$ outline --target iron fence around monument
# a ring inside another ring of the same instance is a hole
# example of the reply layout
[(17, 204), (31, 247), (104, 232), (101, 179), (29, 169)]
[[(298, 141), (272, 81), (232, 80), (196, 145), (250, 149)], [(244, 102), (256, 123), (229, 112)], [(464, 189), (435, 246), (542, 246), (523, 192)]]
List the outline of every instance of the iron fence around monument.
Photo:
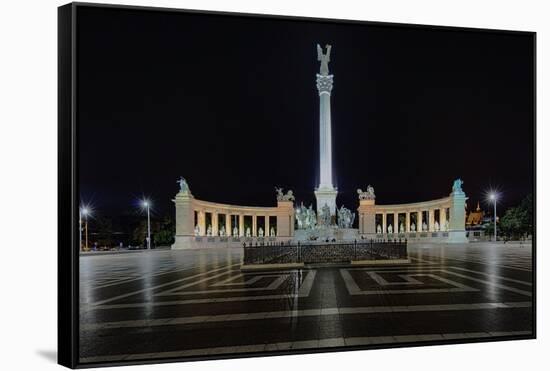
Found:
[(280, 264), (295, 263), (299, 262), (299, 250), (296, 246), (280, 244), (273, 244), (253, 246), (250, 244), (249, 246), (245, 246), (244, 249), (243, 264)]
[(354, 261), (377, 260), (407, 259), (407, 240), (403, 240), (387, 241), (374, 241), (376, 240), (354, 242), (313, 244), (311, 243), (299, 244), (281, 244), (248, 245), (244, 244), (244, 249), (243, 264), (247, 265), (256, 264), (281, 264), (296, 263), (313, 264), (336, 263), (350, 263)]

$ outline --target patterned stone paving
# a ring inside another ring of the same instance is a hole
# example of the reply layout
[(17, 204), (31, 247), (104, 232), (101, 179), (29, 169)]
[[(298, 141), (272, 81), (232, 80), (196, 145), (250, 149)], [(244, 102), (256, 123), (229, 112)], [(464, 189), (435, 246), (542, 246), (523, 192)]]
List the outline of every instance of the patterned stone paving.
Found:
[(80, 338), (81, 362), (93, 362), (248, 353), (276, 350), (362, 346), (430, 341), (531, 335), (533, 327), (531, 245), (473, 243), (466, 245), (409, 245), (411, 264), (393, 266), (312, 268), (259, 272), (240, 272), (241, 249), (212, 249), (177, 251), (150, 251), (81, 257)]

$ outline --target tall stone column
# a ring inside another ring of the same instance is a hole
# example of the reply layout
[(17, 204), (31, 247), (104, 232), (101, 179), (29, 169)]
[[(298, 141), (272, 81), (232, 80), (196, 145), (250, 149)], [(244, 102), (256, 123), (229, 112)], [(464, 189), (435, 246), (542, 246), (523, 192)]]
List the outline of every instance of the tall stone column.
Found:
[(464, 243), (468, 242), (465, 229), (465, 207), (467, 198), (462, 189), (462, 181), (458, 179), (454, 181), (454, 182), (450, 198), (451, 203), (450, 207), (449, 224), (449, 236), (448, 241), (451, 243)]
[(399, 233), (399, 227), (398, 214), (399, 213), (395, 212), (394, 213), (393, 231), (395, 233)]
[(266, 237), (270, 237), (270, 228), (269, 219), (269, 215), (266, 215), (264, 216), (265, 220), (265, 228), (264, 234)]
[(435, 218), (435, 214), (434, 209), (429, 209), (428, 213), (429, 217), (428, 230), (432, 232), (434, 231)]
[(407, 233), (410, 232), (410, 213), (408, 210), (405, 215), (405, 230)]
[(382, 233), (387, 233), (387, 216), (386, 212), (383, 212), (382, 215)]
[(422, 217), (423, 212), (422, 211), (418, 211), (417, 216), (417, 222), (416, 231), (418, 232), (422, 232), (423, 216)]
[(317, 214), (321, 215), (321, 210), (324, 205), (328, 205), (332, 216), (336, 216), (336, 203), (337, 189), (333, 186), (332, 171), (332, 145), (331, 122), (331, 108), (330, 101), (333, 84), (333, 75), (329, 75), (328, 64), (330, 60), (330, 54), (331, 46), (327, 44), (327, 52), (323, 55), (323, 49), (317, 44), (318, 55), (318, 59), (321, 63), (320, 73), (316, 75), (316, 79), (317, 87), (320, 99), (320, 124), (319, 129), (320, 147), (320, 182), (315, 192), (317, 207)]

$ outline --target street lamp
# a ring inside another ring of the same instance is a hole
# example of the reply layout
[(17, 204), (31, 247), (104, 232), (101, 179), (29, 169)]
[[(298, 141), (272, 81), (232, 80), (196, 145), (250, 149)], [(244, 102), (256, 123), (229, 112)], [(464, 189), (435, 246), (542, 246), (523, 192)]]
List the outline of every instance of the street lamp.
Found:
[(88, 215), (90, 214), (90, 210), (87, 206), (82, 206), (79, 211), (79, 228), (80, 234), (79, 232), (80, 242), (80, 249), (82, 249), (82, 220), (84, 216), (85, 243), (85, 250), (88, 250)]
[(494, 213), (493, 217), (494, 221), (494, 237), (495, 243), (497, 240), (497, 221), (496, 206), (499, 195), (495, 192), (493, 191), (489, 193), (489, 200), (493, 203), (494, 209)]
[(147, 199), (143, 199), (141, 205), (142, 203), (142, 207), (146, 209), (147, 213), (147, 249), (151, 250), (151, 238), (150, 219), (150, 208), (151, 202)]

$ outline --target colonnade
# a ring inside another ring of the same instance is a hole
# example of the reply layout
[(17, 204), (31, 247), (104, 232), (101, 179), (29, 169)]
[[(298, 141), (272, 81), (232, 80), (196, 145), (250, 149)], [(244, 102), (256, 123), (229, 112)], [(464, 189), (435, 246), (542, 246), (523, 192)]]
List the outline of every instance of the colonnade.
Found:
[(229, 242), (239, 242), (232, 239), (269, 237), (287, 239), (294, 235), (294, 211), (293, 202), (289, 200), (278, 200), (276, 207), (265, 207), (230, 205), (200, 200), (193, 197), (189, 189), (179, 191), (174, 200), (176, 212), (176, 230), (175, 241), (172, 247), (173, 249), (201, 247), (203, 242), (210, 242), (200, 237), (204, 236), (216, 238), (215, 242), (223, 242), (227, 236), (232, 238)]
[[(228, 236), (241, 237), (246, 236), (249, 232), (251, 237), (256, 237), (260, 236), (260, 227), (263, 232), (263, 237), (273, 237), (277, 236), (277, 213), (252, 213), (240, 212), (233, 210), (224, 211), (223, 209), (201, 208), (195, 208), (194, 213), (195, 236)], [(220, 222), (223, 218), (223, 224), (225, 231), (221, 231)], [(246, 228), (245, 217), (249, 220), (250, 226)], [(263, 222), (258, 221), (262, 218)], [(236, 227), (237, 231), (233, 231)]]
[(466, 198), (463, 193), (457, 193), (453, 192), (449, 197), (414, 203), (404, 204), (382, 205), (377, 205), (373, 199), (360, 199), (360, 205), (358, 209), (359, 219), (359, 233), (364, 236), (369, 236), (373, 237), (377, 234), (413, 233), (422, 232), (437, 232), (464, 231), (465, 216), (464, 211), (464, 207)]
[[(421, 232), (431, 232), (444, 231), (448, 230), (449, 210), (449, 206), (442, 206), (435, 208), (421, 209), (412, 211), (410, 210), (403, 211), (383, 210), (376, 210), (379, 207), (375, 207), (375, 212), (376, 232), (389, 233), (389, 226), (391, 225), (391, 233), (398, 233)], [(391, 223), (387, 220), (389, 215), (391, 215)]]
[[(222, 204), (195, 199), (188, 189), (182, 189), (174, 199), (176, 215), (176, 231), (174, 249), (194, 247), (201, 247), (203, 242), (240, 242), (240, 237), (250, 238), (273, 237), (279, 240), (288, 240), (295, 237), (295, 213), (293, 201), (278, 196), (277, 207), (259, 207)], [(448, 197), (416, 203), (387, 205), (376, 205), (373, 190), (365, 196), (365, 192), (360, 192), (358, 209), (359, 227), (358, 233), (363, 238), (379, 238), (377, 234), (388, 234), (411, 233), (405, 238), (430, 238), (443, 239), (450, 243), (463, 243), (468, 242), (465, 231), (465, 206), (467, 198), (461, 187), (461, 182), (459, 178), (453, 185), (452, 191)], [(204, 239), (200, 236), (225, 237), (234, 237), (230, 241), (224, 238), (216, 239)], [(444, 233), (428, 233), (440, 231)]]

